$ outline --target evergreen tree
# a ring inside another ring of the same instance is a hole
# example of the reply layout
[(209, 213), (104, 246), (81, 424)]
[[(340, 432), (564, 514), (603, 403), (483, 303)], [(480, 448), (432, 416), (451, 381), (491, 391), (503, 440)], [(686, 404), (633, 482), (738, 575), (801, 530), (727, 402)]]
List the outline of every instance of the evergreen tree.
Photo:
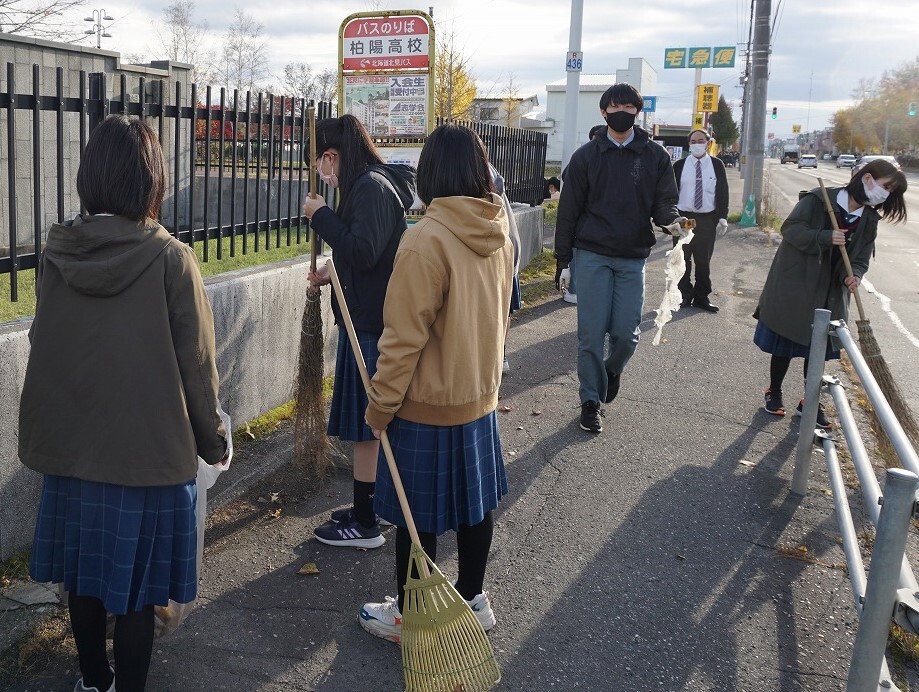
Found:
[(723, 148), (728, 149), (737, 141), (739, 134), (738, 128), (733, 116), (732, 112), (723, 95), (719, 97), (718, 110), (710, 116), (709, 123), (712, 129), (715, 139)]

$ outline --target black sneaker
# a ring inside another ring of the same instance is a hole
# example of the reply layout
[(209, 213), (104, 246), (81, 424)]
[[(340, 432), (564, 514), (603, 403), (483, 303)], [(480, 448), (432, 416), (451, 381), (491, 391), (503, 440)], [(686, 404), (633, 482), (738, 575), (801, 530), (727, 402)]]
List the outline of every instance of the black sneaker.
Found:
[[(824, 408), (822, 404), (818, 404), (818, 409), (816, 421), (816, 427), (820, 428), (821, 430), (828, 431), (832, 429), (832, 425), (826, 416)], [(803, 410), (803, 398), (799, 403), (794, 412), (794, 415), (798, 417), (802, 416)]]
[(580, 426), (583, 430), (594, 433), (600, 433), (602, 430), (602, 423), (601, 418), (603, 414), (598, 402), (588, 401), (583, 403), (581, 407)]
[(779, 389), (775, 390), (767, 389), (764, 394), (764, 410), (769, 413), (776, 416), (783, 417), (786, 415), (782, 400), (782, 391)]
[[(337, 523), (345, 519), (350, 517), (353, 511), (353, 507), (349, 507), (333, 511), (330, 516), (330, 521)], [(387, 527), (392, 526), (392, 523), (378, 516), (377, 517), (377, 522), (382, 527)]]
[(617, 397), (620, 387), (620, 383), (621, 373), (614, 374), (607, 370), (608, 380), (608, 384), (605, 398), (604, 399), (604, 403), (610, 403)]
[(385, 542), (378, 524), (368, 528), (362, 525), (350, 515), (337, 522), (329, 521), (313, 530), (318, 541), (328, 545), (339, 546), (347, 546), (359, 548), (376, 548), (382, 546)]

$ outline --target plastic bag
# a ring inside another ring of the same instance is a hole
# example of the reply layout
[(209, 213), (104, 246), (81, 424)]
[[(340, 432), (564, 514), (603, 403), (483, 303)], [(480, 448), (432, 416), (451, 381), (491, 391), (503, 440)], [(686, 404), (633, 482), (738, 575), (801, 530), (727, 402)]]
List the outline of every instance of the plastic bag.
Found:
[(655, 318), (655, 323), (657, 331), (652, 341), (652, 345), (660, 345), (663, 326), (671, 320), (672, 312), (679, 310), (682, 299), (682, 295), (678, 287), (678, 283), (685, 272), (686, 266), (683, 247), (693, 239), (694, 235), (691, 230), (685, 237), (681, 238), (676, 245), (666, 253), (665, 278), (666, 287), (662, 301)]

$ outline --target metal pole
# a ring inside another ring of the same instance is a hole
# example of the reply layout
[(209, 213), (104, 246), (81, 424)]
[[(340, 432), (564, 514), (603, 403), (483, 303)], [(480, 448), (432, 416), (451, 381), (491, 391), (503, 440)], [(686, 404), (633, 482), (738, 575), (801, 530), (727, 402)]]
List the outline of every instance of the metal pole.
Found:
[(894, 607), (896, 600), (897, 580), (902, 560), (908, 531), (916, 500), (916, 491), (919, 486), (919, 477), (903, 469), (889, 469), (886, 474), (884, 500), (879, 519), (875, 543), (872, 552), (864, 605), (853, 649), (847, 684), (847, 692), (860, 692), (877, 689)]
[(691, 123), (691, 130), (694, 126), (695, 115), (697, 112), (699, 89), (701, 84), (702, 72), (701, 66), (694, 69), (694, 87), (692, 96), (691, 113), (692, 120)]
[[(577, 136), (578, 128), (577, 124), (580, 75), (580, 70), (568, 70), (567, 75), (565, 116), (561, 170), (565, 170), (572, 155), (578, 146)], [(569, 43), (569, 52), (580, 52), (583, 17), (583, 0), (571, 0), (571, 13)]]
[(760, 219), (763, 183), (763, 170), (766, 99), (769, 69), (771, 0), (756, 0), (754, 26), (754, 41), (752, 51), (752, 96), (750, 106), (750, 129), (747, 141), (748, 155), (748, 175), (744, 180), (743, 200), (745, 204), (752, 192), (755, 198), (756, 218)]
[(806, 378), (804, 406), (803, 406), (797, 446), (796, 459), (791, 489), (792, 493), (803, 496), (807, 491), (811, 454), (819, 402), (819, 394), (825, 366), (825, 359), (831, 311), (819, 309), (815, 310), (810, 347), (808, 372)]

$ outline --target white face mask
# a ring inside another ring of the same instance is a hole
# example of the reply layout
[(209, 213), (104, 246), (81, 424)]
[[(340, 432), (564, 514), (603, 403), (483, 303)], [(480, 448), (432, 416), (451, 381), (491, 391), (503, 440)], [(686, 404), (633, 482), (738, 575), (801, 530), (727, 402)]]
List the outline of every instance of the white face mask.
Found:
[[(868, 205), (873, 206), (883, 204), (887, 199), (889, 195), (889, 191), (884, 188), (870, 175), (866, 175), (863, 179), (863, 186)], [(865, 178), (871, 179), (871, 186), (866, 182)]]
[(339, 184), (338, 176), (334, 172), (334, 167), (332, 172), (328, 174), (324, 173), (322, 169), (325, 156), (323, 155), (317, 163), (316, 168), (317, 173), (322, 181), (330, 187), (337, 188)]
[(705, 155), (707, 147), (707, 143), (692, 143), (689, 145), (690, 153), (694, 156), (700, 158)]

